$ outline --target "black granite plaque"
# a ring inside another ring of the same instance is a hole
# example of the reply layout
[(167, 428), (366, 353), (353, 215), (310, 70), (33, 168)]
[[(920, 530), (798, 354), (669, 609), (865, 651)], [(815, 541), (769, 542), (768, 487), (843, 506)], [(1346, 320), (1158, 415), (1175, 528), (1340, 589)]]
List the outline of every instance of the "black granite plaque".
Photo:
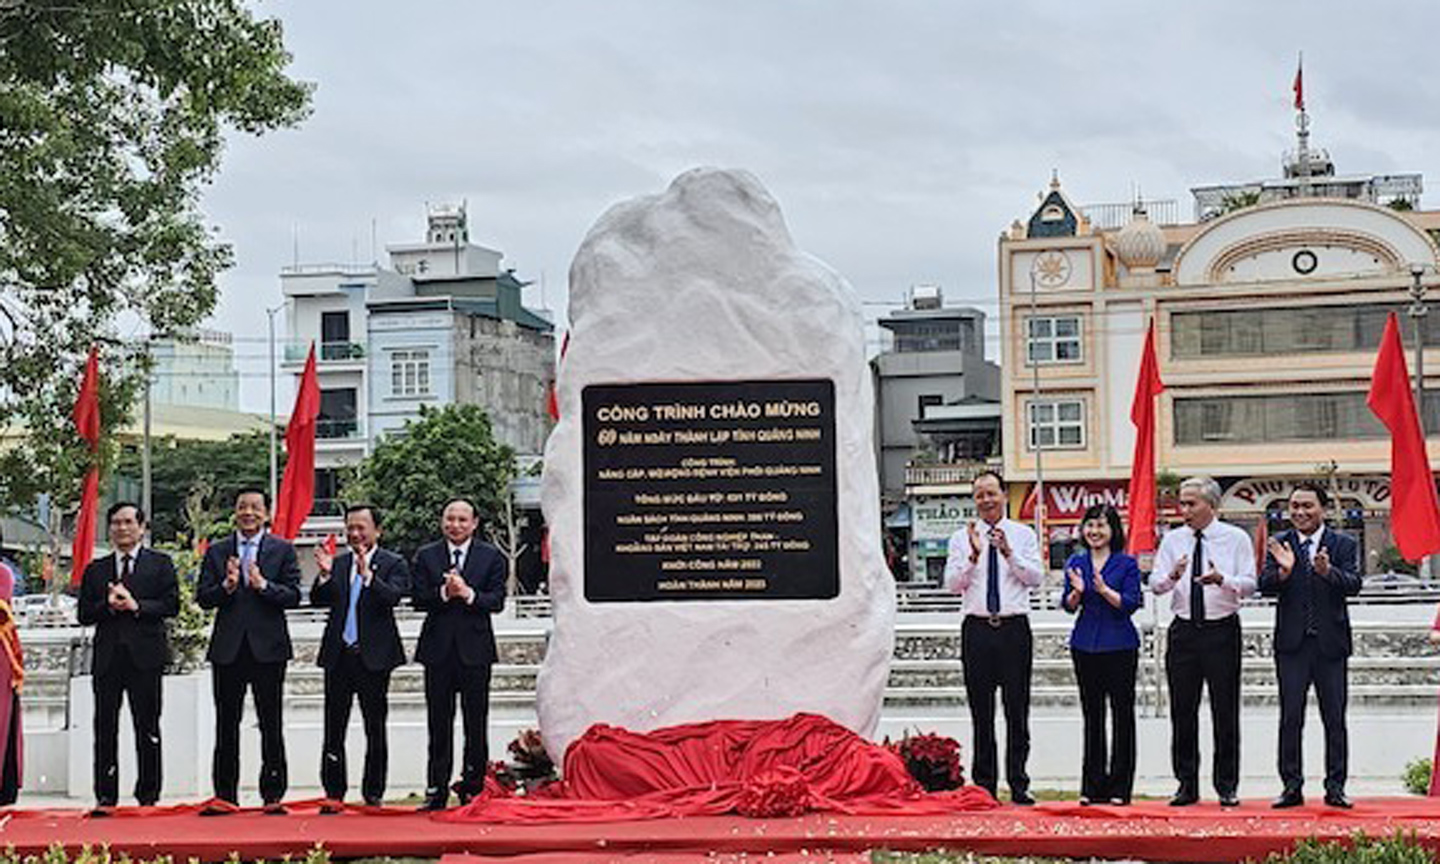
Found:
[(589, 601), (828, 599), (838, 595), (839, 579), (834, 384), (828, 379), (590, 385), (583, 391), (585, 595)]

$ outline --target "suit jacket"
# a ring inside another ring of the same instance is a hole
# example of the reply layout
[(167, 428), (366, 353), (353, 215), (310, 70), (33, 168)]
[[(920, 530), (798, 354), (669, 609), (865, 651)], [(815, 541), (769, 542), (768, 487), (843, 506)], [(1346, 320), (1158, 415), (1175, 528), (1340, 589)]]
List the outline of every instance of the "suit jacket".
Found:
[(96, 676), (107, 672), (118, 646), (124, 646), (137, 668), (152, 670), (164, 668), (169, 658), (165, 620), (179, 613), (178, 581), (172, 561), (169, 555), (141, 547), (135, 551), (128, 588), (140, 608), (135, 612), (115, 612), (108, 603), (109, 586), (120, 579), (119, 565), (114, 554), (91, 561), (83, 573), (77, 612), (80, 624), (96, 626), (92, 669)]
[(417, 553), (412, 567), (414, 608), (427, 612), (414, 658), (422, 664), (441, 663), (457, 652), (462, 665), (471, 666), (494, 664), (498, 657), (490, 615), (503, 609), (507, 568), (504, 556), (493, 546), (473, 537), (461, 576), (475, 592), (474, 602), (469, 604), (458, 598), (447, 601), (440, 599), (444, 576), (451, 566), (447, 543), (443, 540), (422, 547)]
[(235, 662), (242, 646), (248, 642), (253, 657), (259, 662), (274, 663), (288, 661), (293, 655), (284, 609), (297, 607), (300, 599), (300, 573), (295, 550), (289, 543), (268, 533), (262, 536), (256, 559), (267, 584), (259, 593), (249, 587), (246, 575), (242, 572), (237, 589), (228, 593), (223, 586), (228, 558), (238, 555), (237, 535), (233, 534), (211, 545), (205, 555), (195, 597), (200, 607), (217, 611), (207, 658), (211, 663), (224, 665)]
[[(404, 663), (405, 656), (394, 615), (395, 605), (410, 592), (410, 570), (403, 556), (382, 548), (376, 548), (371, 557), (371, 585), (361, 587), (356, 603), (356, 616), (358, 643), (362, 664), (371, 671), (387, 672)], [(349, 610), (350, 581), (354, 576), (355, 556), (350, 550), (334, 558), (331, 577), (321, 582), (318, 578), (309, 591), (311, 606), (327, 607), (329, 612), (316, 664), (328, 669), (338, 662), (343, 646), (343, 634)]]
[(1282, 582), (1274, 556), (1267, 552), (1265, 564), (1258, 579), (1262, 595), (1278, 597), (1275, 617), (1274, 650), (1278, 655), (1298, 651), (1305, 636), (1305, 599), (1313, 581), (1313, 602), (1321, 655), (1332, 658), (1349, 657), (1353, 648), (1346, 598), (1359, 592), (1362, 586), (1358, 560), (1358, 545), (1354, 539), (1327, 526), (1321, 537), (1320, 546), (1326, 550), (1331, 562), (1330, 575), (1325, 578), (1320, 577), (1300, 550), (1300, 536), (1292, 528), (1277, 537), (1295, 552), (1296, 562), (1290, 576)]

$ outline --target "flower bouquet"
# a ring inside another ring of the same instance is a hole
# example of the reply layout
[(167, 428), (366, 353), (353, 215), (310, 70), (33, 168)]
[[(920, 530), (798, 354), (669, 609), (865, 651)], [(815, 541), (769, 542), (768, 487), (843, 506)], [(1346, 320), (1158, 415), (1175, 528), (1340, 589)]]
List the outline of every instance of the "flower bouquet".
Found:
[(910, 775), (928, 792), (956, 789), (964, 785), (964, 774), (959, 743), (955, 739), (930, 733), (906, 735), (899, 742), (891, 743), (887, 738), (886, 745), (902, 759)]

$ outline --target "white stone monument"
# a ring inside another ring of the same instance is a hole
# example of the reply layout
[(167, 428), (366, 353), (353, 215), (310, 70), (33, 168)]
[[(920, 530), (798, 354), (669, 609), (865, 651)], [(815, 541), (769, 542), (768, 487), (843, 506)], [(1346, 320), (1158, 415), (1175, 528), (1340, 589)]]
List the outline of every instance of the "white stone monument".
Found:
[(570, 341), (557, 378), (561, 419), (546, 445), (542, 501), (550, 531), (554, 629), (538, 682), (538, 711), (545, 742), (556, 758), (593, 723), (606, 723), (640, 731), (711, 719), (781, 719), (801, 710), (822, 714), (865, 736), (874, 733), (893, 648), (894, 586), (882, 555), (871, 389), (859, 304), (843, 278), (792, 243), (778, 205), (752, 174), (700, 168), (683, 174), (663, 193), (614, 205), (592, 228), (576, 255), (570, 275)]

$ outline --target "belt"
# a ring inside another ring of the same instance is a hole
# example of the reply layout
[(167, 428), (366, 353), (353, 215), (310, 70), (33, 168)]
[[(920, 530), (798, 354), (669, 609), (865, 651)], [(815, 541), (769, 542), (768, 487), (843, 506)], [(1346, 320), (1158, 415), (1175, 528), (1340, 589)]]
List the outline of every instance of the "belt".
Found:
[(991, 627), (997, 629), (1006, 623), (1028, 618), (1024, 613), (1018, 614), (1002, 615), (996, 614), (986, 615), (972, 614), (967, 616), (967, 620), (974, 620), (986, 623)]
[(1227, 624), (1238, 619), (1238, 613), (1233, 613), (1217, 618), (1206, 617), (1203, 621), (1197, 622), (1189, 618), (1182, 618), (1178, 616), (1174, 619), (1177, 622), (1182, 622), (1187, 625), (1195, 627), (1205, 627), (1216, 625)]

